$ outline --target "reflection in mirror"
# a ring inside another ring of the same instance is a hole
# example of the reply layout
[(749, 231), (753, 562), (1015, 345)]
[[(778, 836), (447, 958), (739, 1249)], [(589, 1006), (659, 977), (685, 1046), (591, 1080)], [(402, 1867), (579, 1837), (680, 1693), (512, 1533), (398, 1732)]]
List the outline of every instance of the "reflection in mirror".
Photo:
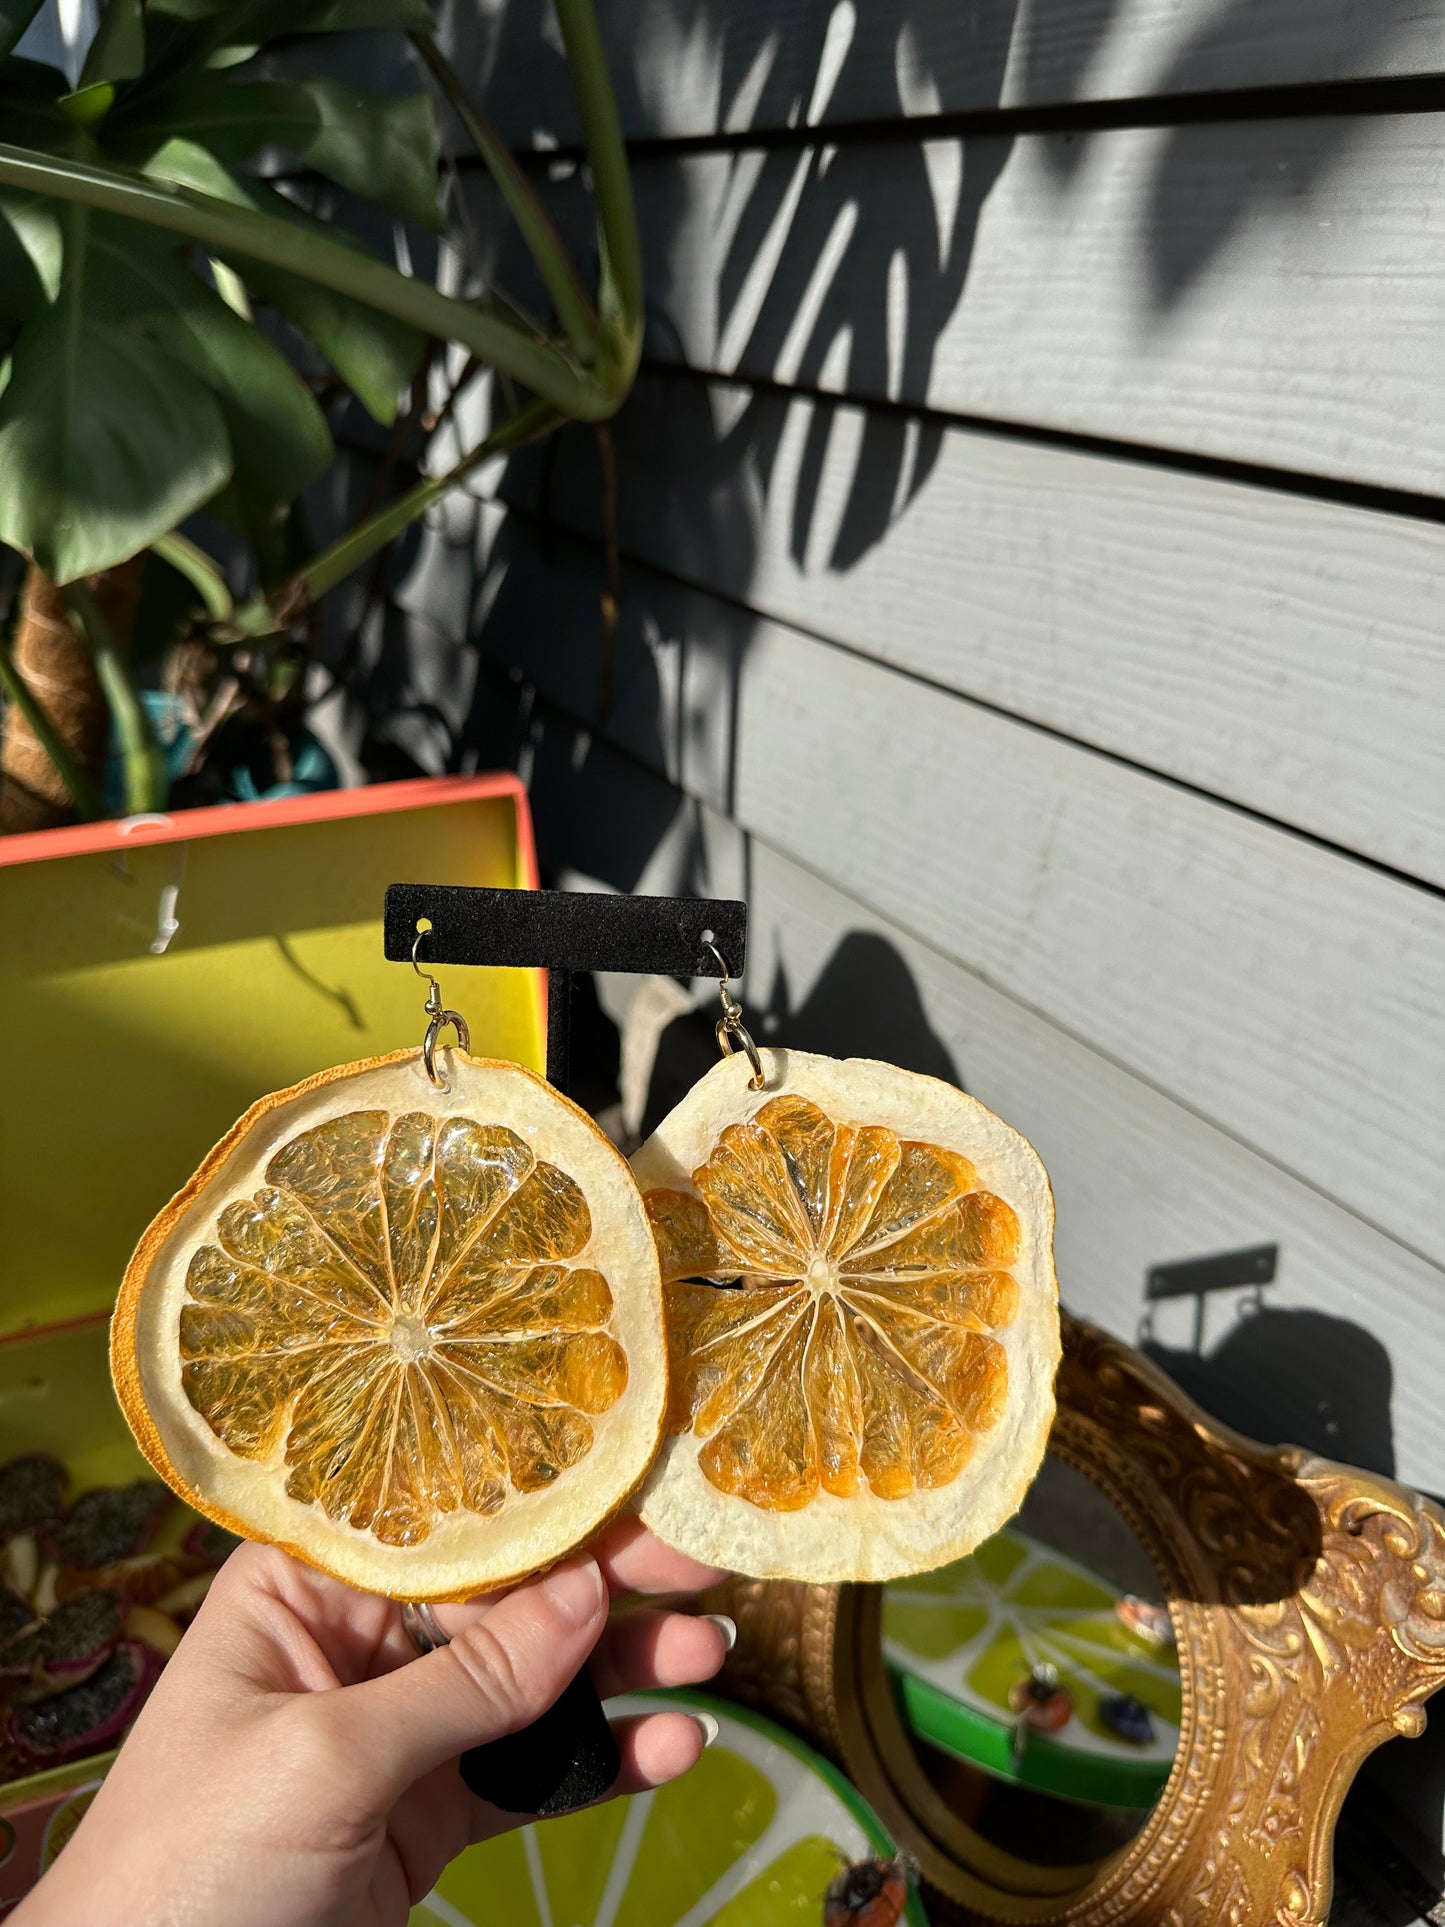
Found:
[(885, 1587), (882, 1610), (883, 1652), (892, 1692), (918, 1767), (949, 1815), (952, 1850), (982, 1876), (1016, 1892), (1065, 1892), (1140, 1831), (1168, 1779), (1180, 1735), (1179, 1664), (1161, 1586), (1142, 1547), (1113, 1505), (1078, 1473), (1050, 1457), (1015, 1520), (965, 1561)]

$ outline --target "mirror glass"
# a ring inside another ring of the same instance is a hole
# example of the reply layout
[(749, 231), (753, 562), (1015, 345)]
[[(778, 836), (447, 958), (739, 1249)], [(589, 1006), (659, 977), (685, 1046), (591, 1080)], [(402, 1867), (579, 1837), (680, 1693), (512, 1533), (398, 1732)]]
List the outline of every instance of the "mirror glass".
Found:
[(965, 1561), (885, 1587), (882, 1608), (883, 1655), (888, 1680), (930, 1811), (920, 1817), (958, 1859), (998, 1886), (1021, 1893), (1068, 1892), (1141, 1829), (1164, 1788), (1179, 1743), (1180, 1685), (1178, 1658), (1160, 1584), (1140, 1542), (1110, 1501), (1073, 1469), (1049, 1457), (1016, 1519)]

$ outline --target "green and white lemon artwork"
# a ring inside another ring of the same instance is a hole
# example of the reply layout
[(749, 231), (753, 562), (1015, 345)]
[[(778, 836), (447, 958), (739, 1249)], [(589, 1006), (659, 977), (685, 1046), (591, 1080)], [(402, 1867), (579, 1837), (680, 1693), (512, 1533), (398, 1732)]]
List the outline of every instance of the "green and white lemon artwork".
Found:
[[(435, 1890), (411, 1911), (415, 1927), (632, 1927), (820, 1927), (828, 1885), (846, 1864), (893, 1853), (892, 1843), (860, 1796), (825, 1760), (771, 1723), (720, 1700), (693, 1693), (630, 1696), (609, 1704), (609, 1713), (625, 1715), (668, 1707), (711, 1712), (719, 1724), (718, 1736), (689, 1774), (665, 1786), (556, 1819), (534, 1823), (468, 1850), (444, 1873)], [(901, 1927), (928, 1927), (917, 1897), (910, 1895)]]
[[(884, 1589), (883, 1646), (905, 1721), (918, 1739), (1007, 1779), (1079, 1800), (1119, 1806), (1152, 1806), (1167, 1778), (1178, 1744), (1181, 1706), (1178, 1658), (1172, 1646), (1151, 1644), (1119, 1618), (1119, 1593), (1087, 1568), (1013, 1528), (1005, 1528), (965, 1559), (927, 1574), (892, 1582)], [(1051, 1666), (1073, 1702), (1071, 1716), (1056, 1732), (1029, 1732), (1020, 1746), (1011, 1695), (1039, 1666)], [(1120, 1737), (1100, 1709), (1125, 1695), (1147, 1710), (1151, 1737), (1142, 1741)]]

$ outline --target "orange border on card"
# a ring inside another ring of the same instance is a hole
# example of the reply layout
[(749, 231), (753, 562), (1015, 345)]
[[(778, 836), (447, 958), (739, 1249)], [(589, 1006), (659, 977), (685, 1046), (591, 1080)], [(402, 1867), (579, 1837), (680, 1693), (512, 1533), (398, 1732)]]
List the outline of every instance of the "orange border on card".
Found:
[(516, 809), (519, 868), (524, 888), (538, 888), (536, 849), (528, 797), (521, 779), (510, 771), (477, 777), (438, 776), (247, 803), (217, 805), (166, 815), (121, 818), (0, 838), (0, 867), (35, 861), (212, 837), (246, 829), (277, 828), (510, 796)]

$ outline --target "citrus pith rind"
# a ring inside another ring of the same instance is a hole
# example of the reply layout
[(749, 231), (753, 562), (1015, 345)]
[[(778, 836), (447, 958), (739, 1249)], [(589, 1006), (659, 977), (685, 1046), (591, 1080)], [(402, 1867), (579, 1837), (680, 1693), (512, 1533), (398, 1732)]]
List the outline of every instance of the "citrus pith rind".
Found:
[(414, 1051), (329, 1072), (254, 1106), (146, 1234), (127, 1273), (112, 1328), (112, 1367), (124, 1410), (150, 1462), (201, 1512), (246, 1536), (278, 1543), (358, 1586), (413, 1599), (467, 1596), (550, 1563), (595, 1530), (642, 1478), (656, 1445), (667, 1379), (656, 1262), (644, 1215), (622, 1158), (581, 1110), (520, 1066), (446, 1053), (447, 1089), (433, 1087)]

